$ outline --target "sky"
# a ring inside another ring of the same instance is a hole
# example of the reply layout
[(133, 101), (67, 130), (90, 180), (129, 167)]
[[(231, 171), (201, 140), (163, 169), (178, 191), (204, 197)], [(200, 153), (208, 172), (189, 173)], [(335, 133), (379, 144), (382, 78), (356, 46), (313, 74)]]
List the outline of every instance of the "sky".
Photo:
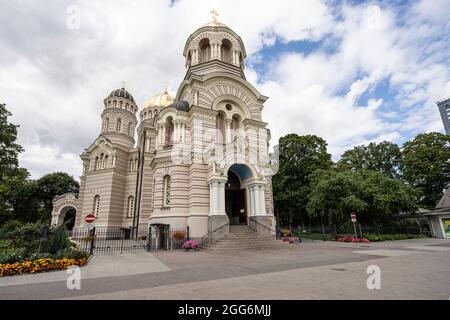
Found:
[(196, 0), (125, 0), (103, 1), (83, 0), (75, 1), (47, 0), (44, 7), (41, 1), (14, 1), (0, 0), (0, 100), (12, 113), (11, 122), (19, 125), (18, 142), (26, 149), (19, 157), (20, 165), (28, 169), (34, 179), (55, 171), (65, 171), (78, 179), (82, 168), (79, 154), (93, 142), (100, 133), (103, 99), (124, 82), (140, 107), (150, 97), (167, 87), (173, 96), (186, 72), (182, 51), (188, 36), (202, 25), (212, 20), (210, 11), (215, 8), (219, 13), (218, 19), (240, 35), (246, 47), (245, 73), (247, 78), (262, 94), (270, 97), (263, 110), (263, 120), (267, 122), (272, 134), (272, 147), (282, 135), (290, 133), (319, 135), (327, 141), (329, 151), (336, 161), (346, 149), (359, 145), (386, 140), (401, 144), (422, 132), (445, 132), (435, 102), (450, 95), (450, 0), (395, 1), (255, 0), (226, 1)]

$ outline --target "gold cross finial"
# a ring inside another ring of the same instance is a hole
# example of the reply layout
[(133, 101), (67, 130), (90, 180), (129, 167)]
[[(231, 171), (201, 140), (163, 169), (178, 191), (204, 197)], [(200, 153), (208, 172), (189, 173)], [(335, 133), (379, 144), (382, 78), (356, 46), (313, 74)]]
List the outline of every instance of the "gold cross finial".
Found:
[(218, 22), (217, 19), (218, 15), (219, 17), (219, 13), (214, 9), (211, 11), (210, 12), (213, 16), (213, 21), (217, 23)]
[(122, 87), (124, 90), (126, 82), (124, 81), (122, 81)]

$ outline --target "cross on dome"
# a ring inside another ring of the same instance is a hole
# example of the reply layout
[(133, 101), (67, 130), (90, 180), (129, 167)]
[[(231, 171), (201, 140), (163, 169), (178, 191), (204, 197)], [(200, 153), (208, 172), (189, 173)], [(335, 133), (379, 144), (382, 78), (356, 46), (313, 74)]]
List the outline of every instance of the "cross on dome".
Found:
[(219, 13), (214, 9), (211, 11), (210, 12), (213, 16), (213, 20), (216, 24), (218, 22), (217, 18), (219, 15)]

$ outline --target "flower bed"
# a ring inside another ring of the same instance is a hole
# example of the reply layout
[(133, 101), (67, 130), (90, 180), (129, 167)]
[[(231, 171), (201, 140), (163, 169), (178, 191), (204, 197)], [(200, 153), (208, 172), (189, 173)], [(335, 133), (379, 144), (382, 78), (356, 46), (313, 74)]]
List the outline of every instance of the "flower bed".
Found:
[(187, 250), (194, 250), (198, 249), (199, 245), (197, 241), (193, 240), (188, 240), (182, 245), (182, 249)]
[(71, 259), (66, 258), (62, 259), (39, 259), (31, 261), (27, 260), (27, 261), (11, 263), (0, 264), (0, 277), (5, 276), (9, 276), (18, 274), (33, 273), (43, 272), (47, 271), (56, 270), (66, 269), (70, 266), (75, 265), (80, 266), (84, 266), (87, 262), (87, 258), (75, 259)]
[(358, 238), (350, 236), (345, 236), (343, 237), (338, 237), (336, 241), (341, 242), (345, 242), (362, 243), (370, 243), (370, 241), (368, 239), (364, 238)]
[(299, 238), (295, 237), (283, 237), (280, 239), (284, 242), (295, 243), (299, 243)]

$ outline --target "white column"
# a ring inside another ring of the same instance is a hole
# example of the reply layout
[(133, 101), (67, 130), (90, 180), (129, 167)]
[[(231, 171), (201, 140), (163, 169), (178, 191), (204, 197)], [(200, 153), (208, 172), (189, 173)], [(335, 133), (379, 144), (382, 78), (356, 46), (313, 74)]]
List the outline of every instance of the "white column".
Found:
[(260, 186), (260, 212), (262, 215), (266, 215), (267, 214), (265, 204), (265, 191), (264, 186)]
[(250, 215), (253, 216), (256, 214), (255, 206), (254, 191), (254, 186), (250, 186), (249, 188), (250, 200), (250, 211), (251, 209)]
[(213, 196), (213, 182), (210, 182), (209, 185), (210, 196), (209, 197), (210, 201), (209, 205), (210, 205), (209, 215), (213, 215), (214, 211), (213, 205), (214, 201)]
[(224, 214), (226, 214), (225, 209), (225, 182), (218, 182), (219, 187), (218, 190), (219, 196), (218, 194), (219, 202), (219, 207), (218, 209), (219, 213)]
[(174, 129), (173, 136), (174, 136), (173, 138), (174, 142), (178, 142), (178, 137), (179, 127), (179, 123), (175, 122), (174, 125)]

